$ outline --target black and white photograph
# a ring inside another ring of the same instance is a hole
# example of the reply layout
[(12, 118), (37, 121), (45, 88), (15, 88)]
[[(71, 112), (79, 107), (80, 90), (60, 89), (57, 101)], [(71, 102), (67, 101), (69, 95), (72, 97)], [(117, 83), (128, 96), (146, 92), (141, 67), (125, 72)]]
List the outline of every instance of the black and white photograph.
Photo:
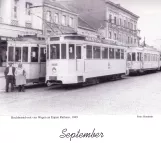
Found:
[[(0, 0), (0, 129), (0, 133), (3, 137), (0, 142), (5, 143), (16, 143), (23, 142), (27, 143), (46, 142), (50, 143), (54, 142), (72, 142), (76, 143), (83, 142), (98, 142), (102, 143), (106, 142), (129, 142), (128, 138), (123, 139), (123, 129), (128, 133), (131, 125), (137, 130), (138, 137), (142, 137), (141, 142), (158, 142), (151, 138), (155, 136), (150, 136), (157, 127), (161, 127), (158, 123), (161, 113), (161, 0)], [(19, 128), (23, 130), (24, 134), (28, 134), (30, 139), (23, 140), (23, 135), (16, 136), (16, 130), (21, 133)], [(11, 131), (11, 137), (6, 135), (7, 129)], [(115, 131), (120, 133), (115, 141)], [(152, 129), (148, 128), (144, 123), (147, 123)], [(133, 119), (137, 122), (136, 126), (132, 121)], [(154, 121), (158, 125), (151, 126)], [(135, 128), (138, 125), (144, 129)], [(145, 131), (146, 135), (139, 136)], [(48, 131), (42, 130), (40, 126)], [(135, 137), (134, 142), (138, 142)], [(52, 133), (54, 138), (51, 139)], [(124, 119), (123, 118), (127, 119), (127, 123)], [(156, 122), (153, 120), (158, 119)]]

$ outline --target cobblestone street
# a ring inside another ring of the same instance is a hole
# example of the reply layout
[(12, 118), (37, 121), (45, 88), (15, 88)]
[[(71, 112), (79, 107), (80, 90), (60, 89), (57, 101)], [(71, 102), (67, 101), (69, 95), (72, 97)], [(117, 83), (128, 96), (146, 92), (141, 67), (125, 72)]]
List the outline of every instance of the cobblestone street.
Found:
[(112, 81), (91, 86), (88, 86), (80, 88), (64, 88), (60, 86), (51, 87), (49, 88), (44, 86), (36, 87), (34, 86), (27, 89), (25, 93), (19, 93), (16, 91), (13, 93), (8, 93), (0, 92), (0, 114), (3, 115), (52, 115), (61, 114), (65, 115), (70, 114), (79, 115), (83, 114), (92, 115), (90, 114), (98, 115), (105, 114), (103, 115), (116, 114), (118, 115), (123, 114), (161, 114), (161, 88), (160, 84), (161, 78), (161, 72), (156, 73), (140, 76), (126, 77), (122, 80)]

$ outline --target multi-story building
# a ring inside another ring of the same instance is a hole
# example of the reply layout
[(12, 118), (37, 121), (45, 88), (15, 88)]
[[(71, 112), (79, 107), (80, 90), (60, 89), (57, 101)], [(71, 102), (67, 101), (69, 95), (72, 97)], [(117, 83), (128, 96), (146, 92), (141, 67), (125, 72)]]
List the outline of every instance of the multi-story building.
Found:
[(139, 44), (140, 38), (139, 34), (140, 32), (137, 27), (137, 23), (139, 18), (139, 16), (124, 8), (119, 4), (116, 4), (108, 0), (76, 0), (69, 2), (65, 2), (67, 5), (77, 10), (77, 12), (81, 18), (83, 18), (88, 24), (89, 25), (95, 29), (102, 38), (109, 39), (116, 41), (121, 44), (128, 46), (135, 46)]
[(53, 0), (46, 0), (44, 1), (43, 10), (43, 31), (45, 36), (50, 36), (54, 35), (63, 34), (76, 33), (77, 29), (78, 21), (78, 15), (75, 13), (71, 11), (62, 5), (60, 3)]
[[(42, 21), (41, 16), (42, 18), (42, 8), (43, 0), (0, 0), (0, 54), (1, 62), (0, 67), (5, 65), (6, 57), (7, 43), (7, 39), (10, 38), (15, 38), (19, 36), (17, 35), (25, 35), (42, 34)], [(32, 9), (31, 7), (34, 7), (35, 5), (37, 8)], [(36, 6), (41, 6), (39, 7)]]

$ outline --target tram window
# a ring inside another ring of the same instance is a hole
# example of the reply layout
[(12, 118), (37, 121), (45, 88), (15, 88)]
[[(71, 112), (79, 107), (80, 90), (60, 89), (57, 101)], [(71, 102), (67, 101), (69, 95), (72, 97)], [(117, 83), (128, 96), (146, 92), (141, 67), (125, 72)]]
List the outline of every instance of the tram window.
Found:
[(102, 50), (102, 59), (108, 59), (108, 48), (103, 47)]
[(58, 44), (51, 44), (50, 47), (50, 59), (60, 59), (60, 45)]
[(110, 59), (114, 59), (114, 49), (113, 48), (109, 48), (109, 57)]
[(15, 61), (17, 62), (21, 62), (21, 47), (15, 47)]
[(140, 61), (140, 57), (139, 59), (140, 54), (138, 52), (137, 55), (137, 61)]
[(22, 58), (22, 62), (28, 62), (28, 47), (23, 47), (23, 53)]
[(124, 59), (124, 51), (125, 50), (121, 49), (121, 59)]
[(101, 56), (100, 47), (96, 46), (93, 46), (93, 55), (94, 59), (100, 59)]
[(87, 45), (86, 48), (86, 58), (88, 59), (92, 59), (92, 46), (91, 45)]
[(147, 54), (144, 54), (144, 61), (147, 61)]
[(49, 59), (49, 45), (47, 45), (47, 59)]
[(42, 48), (40, 48), (40, 62), (46, 62), (46, 48), (44, 47)]
[(31, 62), (38, 62), (38, 51), (39, 51), (38, 47), (31, 47)]
[(66, 44), (61, 44), (61, 57), (62, 59), (66, 59)]
[(136, 61), (136, 54), (134, 53), (132, 53), (132, 61)]
[(76, 46), (76, 57), (77, 59), (81, 59), (81, 46)]
[(132, 56), (131, 58), (131, 53), (128, 53), (127, 58), (128, 61), (132, 61), (131, 60)]
[(14, 61), (14, 47), (9, 47), (8, 50), (9, 48), (8, 53), (8, 61)]
[(75, 59), (75, 45), (73, 44), (69, 44), (69, 59)]
[(120, 59), (120, 49), (116, 49), (116, 59)]

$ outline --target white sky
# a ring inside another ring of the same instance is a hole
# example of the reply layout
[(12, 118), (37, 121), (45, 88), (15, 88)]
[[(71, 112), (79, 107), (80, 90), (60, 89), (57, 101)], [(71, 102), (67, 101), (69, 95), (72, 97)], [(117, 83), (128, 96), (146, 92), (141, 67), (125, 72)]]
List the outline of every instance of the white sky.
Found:
[[(129, 10), (134, 13), (140, 17), (138, 23), (138, 27), (141, 31), (141, 35), (143, 41), (145, 35), (146, 40), (146, 43), (152, 45), (153, 45), (155, 41), (156, 43), (156, 39), (160, 39), (161, 39), (161, 5), (161, 0), (111, 0), (112, 2), (121, 4), (121, 6)], [(161, 40), (160, 40), (160, 44), (161, 42)], [(158, 44), (158, 41), (157, 42)]]

